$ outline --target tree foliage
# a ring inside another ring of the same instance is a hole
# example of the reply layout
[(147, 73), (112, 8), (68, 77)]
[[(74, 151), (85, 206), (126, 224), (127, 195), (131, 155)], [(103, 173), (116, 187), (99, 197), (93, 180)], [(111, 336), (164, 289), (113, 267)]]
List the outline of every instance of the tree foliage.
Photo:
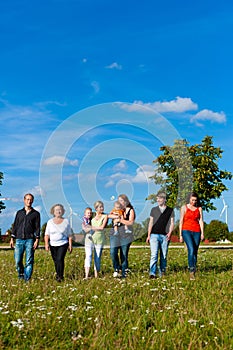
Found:
[[(5, 207), (4, 202), (0, 200), (0, 214), (4, 208), (5, 210)], [(0, 185), (2, 185), (3, 174), (4, 173), (0, 172)], [(0, 195), (1, 197), (1, 192)]]
[(209, 224), (205, 226), (205, 236), (210, 242), (213, 241), (217, 241), (227, 239), (229, 239), (229, 232), (227, 224), (221, 221), (217, 220), (212, 220)]
[[(217, 208), (213, 205), (213, 200), (220, 197), (223, 191), (227, 190), (226, 186), (223, 182), (223, 180), (230, 180), (232, 177), (232, 173), (228, 171), (219, 169), (218, 161), (222, 156), (223, 150), (219, 147), (214, 147), (212, 137), (206, 135), (200, 144), (191, 145), (185, 140), (175, 140), (174, 145), (172, 146), (162, 146), (160, 149), (163, 153), (154, 160), (156, 167), (155, 174), (151, 177), (157, 185), (160, 185), (162, 190), (166, 191), (168, 198), (167, 204), (173, 207), (179, 208), (186, 202), (187, 194), (192, 191), (199, 193), (202, 208), (207, 211), (214, 210)], [(152, 203), (156, 203), (156, 194), (151, 194), (147, 199), (152, 201)]]

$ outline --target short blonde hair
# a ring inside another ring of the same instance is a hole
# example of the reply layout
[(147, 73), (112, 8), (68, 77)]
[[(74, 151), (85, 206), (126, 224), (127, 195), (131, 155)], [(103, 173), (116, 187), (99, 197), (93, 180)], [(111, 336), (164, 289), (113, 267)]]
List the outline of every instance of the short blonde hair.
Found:
[(104, 208), (104, 205), (102, 201), (96, 201), (94, 204), (95, 211), (101, 204)]
[(51, 207), (50, 212), (53, 216), (54, 215), (54, 211), (55, 207), (59, 206), (60, 207), (62, 211), (62, 215), (64, 215), (65, 211), (64, 206), (61, 204), (55, 204)]

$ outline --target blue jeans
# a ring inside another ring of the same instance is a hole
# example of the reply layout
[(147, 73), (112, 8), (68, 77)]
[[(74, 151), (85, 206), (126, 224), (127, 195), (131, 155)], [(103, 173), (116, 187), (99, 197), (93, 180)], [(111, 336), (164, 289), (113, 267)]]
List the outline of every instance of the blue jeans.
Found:
[[(16, 239), (15, 250), (14, 254), (16, 266), (16, 268), (18, 272), (18, 277), (27, 281), (31, 278), (33, 270), (34, 258), (34, 251), (33, 247), (34, 243), (34, 239)], [(23, 257), (25, 251), (25, 267), (23, 264)]]
[(69, 245), (67, 242), (66, 244), (59, 246), (51, 246), (50, 244), (50, 249), (51, 253), (54, 263), (56, 274), (56, 278), (59, 279), (63, 279), (64, 277), (64, 266), (65, 266), (64, 262), (65, 256)]
[(160, 253), (160, 264), (158, 268), (159, 274), (161, 277), (162, 273), (166, 273), (167, 261), (167, 257), (169, 242), (167, 239), (166, 235), (160, 234), (154, 234), (152, 233), (150, 237), (150, 247), (151, 251), (150, 266), (150, 275), (156, 276), (154, 275), (156, 275), (158, 259), (159, 251)]
[(183, 239), (187, 247), (188, 251), (188, 264), (189, 270), (190, 272), (194, 272), (196, 271), (197, 259), (198, 248), (200, 243), (201, 237), (201, 232), (195, 232), (187, 230), (182, 230), (182, 233)]
[[(127, 238), (129, 237), (124, 237), (116, 236), (112, 235), (114, 236), (110, 236), (110, 253), (113, 265), (114, 271), (118, 271), (121, 266), (122, 272), (122, 277), (126, 277), (126, 270), (128, 267), (128, 256), (129, 250), (131, 243), (131, 239)], [(120, 249), (120, 253), (121, 265), (120, 262), (118, 253)]]
[(101, 245), (95, 245), (94, 248), (94, 267), (97, 272), (100, 272), (101, 266), (101, 258), (103, 250), (103, 246)]

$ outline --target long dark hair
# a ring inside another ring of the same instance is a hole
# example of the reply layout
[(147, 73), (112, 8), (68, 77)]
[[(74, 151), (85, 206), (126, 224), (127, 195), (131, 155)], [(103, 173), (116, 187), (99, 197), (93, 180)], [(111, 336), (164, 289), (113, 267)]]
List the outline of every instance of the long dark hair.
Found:
[(186, 203), (188, 204), (190, 202), (190, 198), (193, 197), (197, 199), (196, 207), (200, 207), (201, 206), (199, 197), (197, 193), (195, 192), (190, 192), (187, 197), (187, 199)]
[(125, 201), (126, 205), (126, 207), (133, 209), (133, 207), (129, 200), (130, 199), (126, 196), (128, 195), (123, 194), (119, 194), (121, 195), (118, 195), (118, 199), (120, 197)]

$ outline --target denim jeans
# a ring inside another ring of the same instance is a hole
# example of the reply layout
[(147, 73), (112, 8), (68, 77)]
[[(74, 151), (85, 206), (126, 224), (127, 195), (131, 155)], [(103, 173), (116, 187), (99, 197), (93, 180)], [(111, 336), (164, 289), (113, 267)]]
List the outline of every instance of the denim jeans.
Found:
[(150, 247), (151, 251), (150, 266), (150, 275), (151, 275), (155, 276), (157, 271), (158, 257), (160, 251), (160, 264), (158, 268), (158, 271), (160, 276), (164, 273), (166, 272), (167, 262), (167, 257), (169, 242), (167, 239), (166, 235), (160, 234), (154, 234), (152, 233), (150, 237)]
[[(14, 256), (15, 258), (16, 268), (18, 272), (18, 277), (27, 281), (31, 278), (33, 270), (34, 258), (34, 251), (33, 247), (34, 243), (34, 239), (16, 239), (15, 249)], [(24, 251), (25, 253), (25, 265), (24, 267), (23, 261)]]
[[(122, 272), (122, 277), (126, 277), (126, 270), (128, 267), (128, 257), (129, 249), (131, 244), (131, 240), (127, 237), (116, 236), (112, 235), (114, 236), (110, 236), (110, 253), (114, 270), (114, 271), (118, 271), (121, 266)], [(119, 255), (118, 253), (120, 249), (120, 258), (119, 260)], [(121, 259), (121, 264), (120, 262)]]
[(182, 233), (183, 239), (187, 247), (188, 251), (188, 264), (189, 270), (190, 272), (194, 272), (196, 271), (197, 259), (198, 248), (200, 243), (201, 237), (201, 232), (195, 232), (187, 230), (182, 230)]
[(59, 279), (63, 279), (64, 277), (64, 268), (65, 264), (64, 262), (65, 256), (69, 245), (67, 242), (66, 244), (59, 246), (50, 246), (50, 249), (51, 253), (54, 263), (56, 274), (56, 278)]
[(100, 271), (101, 265), (101, 258), (103, 250), (103, 246), (101, 245), (95, 245), (94, 248), (94, 269), (98, 272)]

